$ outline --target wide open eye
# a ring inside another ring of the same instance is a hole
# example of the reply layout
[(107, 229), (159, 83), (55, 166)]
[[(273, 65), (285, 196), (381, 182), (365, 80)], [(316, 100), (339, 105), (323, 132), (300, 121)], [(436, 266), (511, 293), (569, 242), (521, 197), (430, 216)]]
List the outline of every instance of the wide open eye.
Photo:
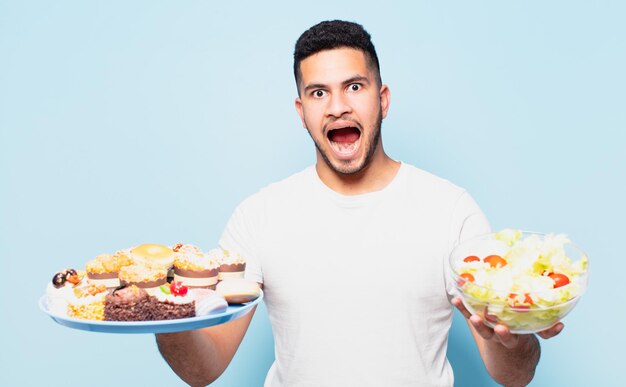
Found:
[(320, 89), (313, 91), (312, 95), (313, 95), (314, 98), (323, 98), (326, 94), (327, 93), (323, 90), (318, 90)]
[(362, 85), (357, 83), (353, 83), (348, 86), (348, 91), (353, 92), (354, 92), (358, 91), (362, 89)]

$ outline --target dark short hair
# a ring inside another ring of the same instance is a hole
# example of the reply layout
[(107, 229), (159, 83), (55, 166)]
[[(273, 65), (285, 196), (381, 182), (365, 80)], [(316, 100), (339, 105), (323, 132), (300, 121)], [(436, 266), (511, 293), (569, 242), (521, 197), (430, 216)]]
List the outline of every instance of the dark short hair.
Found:
[(301, 78), (300, 64), (304, 59), (321, 51), (345, 47), (359, 50), (364, 53), (370, 67), (375, 70), (377, 83), (381, 84), (380, 71), (380, 67), (375, 48), (371, 40), (370, 34), (364, 29), (362, 25), (352, 22), (337, 20), (320, 22), (307, 30), (300, 36), (295, 45), (294, 56), (294, 75), (298, 89)]

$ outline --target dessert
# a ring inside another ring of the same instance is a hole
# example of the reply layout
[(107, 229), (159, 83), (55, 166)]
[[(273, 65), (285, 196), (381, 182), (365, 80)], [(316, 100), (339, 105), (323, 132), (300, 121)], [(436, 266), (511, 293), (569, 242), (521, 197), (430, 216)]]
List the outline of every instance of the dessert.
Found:
[(110, 321), (132, 321), (151, 320), (151, 300), (146, 290), (133, 285), (118, 288), (106, 295), (104, 309), (104, 319)]
[(136, 285), (137, 287), (145, 289), (149, 292), (156, 289), (160, 286), (166, 283), (168, 269), (160, 265), (155, 266), (145, 265), (144, 266), (138, 265), (123, 266), (119, 273), (120, 285)]
[[(256, 299), (260, 293), (259, 284), (241, 279), (228, 279), (219, 293), (213, 290), (218, 282), (219, 264), (216, 258), (233, 267), (239, 265), (232, 273), (243, 274), (243, 259), (237, 255), (228, 260), (223, 259), (228, 253), (218, 249), (213, 249), (209, 255), (196, 246), (188, 244), (177, 244), (171, 248), (163, 245), (145, 244), (130, 249), (120, 250), (113, 254), (102, 254), (87, 262), (85, 271), (66, 269), (55, 274), (46, 289), (47, 309), (51, 314), (89, 320), (103, 321), (143, 321), (168, 320), (222, 313), (228, 309), (228, 303), (242, 303)], [(168, 270), (175, 271), (175, 280), (168, 281)]]
[(52, 280), (48, 285), (46, 291), (48, 310), (52, 313), (59, 315), (63, 315), (67, 314), (68, 301), (73, 297), (73, 291), (76, 286), (82, 283), (85, 277), (85, 272), (78, 272), (74, 269), (64, 269), (53, 276)]
[(214, 313), (221, 313), (227, 310), (228, 304), (224, 298), (214, 290), (197, 288), (198, 289), (190, 289), (189, 292), (195, 302), (195, 308), (196, 316), (203, 316)]
[(252, 301), (256, 299), (260, 296), (260, 288), (259, 284), (251, 280), (239, 279), (226, 279), (218, 284), (215, 291), (223, 296), (229, 304), (239, 304)]
[(172, 284), (160, 286), (156, 292), (154, 297), (157, 301), (153, 306), (151, 319), (156, 320), (167, 320), (190, 317), (195, 317), (195, 303), (194, 299), (188, 292), (188, 288), (175, 280)]
[(105, 298), (108, 293), (106, 286), (99, 284), (94, 284), (86, 283), (73, 289), (73, 296), (68, 301), (67, 316), (88, 320), (104, 320), (104, 302)]
[[(127, 286), (118, 288), (106, 296), (104, 308), (104, 314), (105, 320), (112, 321), (142, 321), (167, 320), (191, 317), (195, 317), (195, 301), (192, 296), (182, 295), (188, 291), (177, 285), (172, 284), (162, 285), (152, 296), (145, 290), (134, 285)], [(177, 290), (171, 292), (170, 287), (177, 286)]]
[(174, 267), (174, 281), (179, 281), (186, 286), (195, 288), (202, 287), (208, 288), (213, 287), (218, 282), (219, 264), (208, 255), (203, 253), (200, 249), (192, 245), (184, 245), (180, 244), (174, 247), (175, 254)]
[(132, 261), (126, 252), (122, 251), (119, 251), (114, 254), (101, 254), (97, 256), (92, 260), (87, 262), (86, 267), (87, 275), (92, 283), (102, 284), (109, 288), (114, 288), (120, 285), (119, 276), (119, 272), (122, 267), (132, 264)]
[(246, 263), (243, 257), (237, 253), (232, 253), (228, 250), (216, 249), (212, 249), (207, 254), (215, 258), (220, 265), (219, 268), (219, 274), (218, 278), (220, 281), (231, 278), (244, 278)]
[(134, 247), (129, 252), (134, 264), (141, 266), (163, 267), (168, 269), (173, 265), (174, 257), (174, 252), (170, 247), (157, 244), (143, 244)]

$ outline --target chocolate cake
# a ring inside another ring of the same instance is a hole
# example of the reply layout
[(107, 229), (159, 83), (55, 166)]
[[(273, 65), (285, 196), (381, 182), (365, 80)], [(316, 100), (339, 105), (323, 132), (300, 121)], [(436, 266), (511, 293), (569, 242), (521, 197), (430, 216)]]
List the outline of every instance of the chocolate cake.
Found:
[(139, 321), (168, 320), (191, 317), (195, 317), (195, 305), (193, 301), (188, 303), (174, 303), (166, 300), (160, 302), (156, 297), (149, 295), (145, 290), (133, 285), (115, 290), (106, 296), (104, 308), (104, 319), (110, 321)]
[(155, 296), (150, 296), (154, 301), (151, 318), (151, 320), (168, 320), (191, 317), (195, 317), (195, 302), (183, 304), (178, 304), (167, 301), (158, 301)]
[(134, 285), (119, 288), (107, 295), (105, 299), (104, 314), (105, 320), (112, 321), (132, 321), (151, 320), (152, 311), (155, 300), (151, 299), (146, 291)]

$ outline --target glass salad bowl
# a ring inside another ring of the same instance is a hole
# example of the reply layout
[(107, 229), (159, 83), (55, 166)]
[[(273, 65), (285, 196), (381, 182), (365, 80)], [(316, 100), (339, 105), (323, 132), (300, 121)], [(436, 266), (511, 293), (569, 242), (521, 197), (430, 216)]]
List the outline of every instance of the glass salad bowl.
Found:
[(547, 329), (559, 321), (571, 311), (585, 291), (588, 283), (588, 257), (582, 250), (570, 242), (564, 234), (545, 234), (507, 229), (499, 232), (480, 236), (461, 243), (452, 251), (449, 260), (449, 274), (452, 279), (456, 293), (460, 295), (466, 308), (473, 314), (479, 315), (487, 326), (493, 327), (497, 324), (507, 325), (511, 332), (519, 334), (534, 333)]

